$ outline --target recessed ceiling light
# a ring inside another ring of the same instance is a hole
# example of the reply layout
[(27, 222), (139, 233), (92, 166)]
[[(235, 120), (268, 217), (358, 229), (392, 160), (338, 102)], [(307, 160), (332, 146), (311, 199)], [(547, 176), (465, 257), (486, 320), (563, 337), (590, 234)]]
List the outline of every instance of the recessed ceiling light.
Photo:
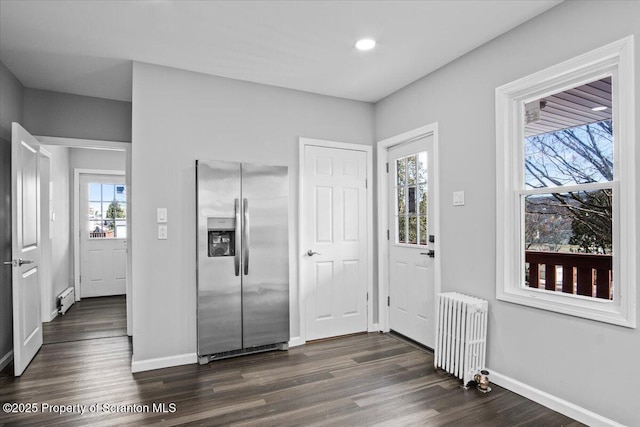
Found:
[(357, 41), (356, 40), (355, 46), (358, 50), (365, 51), (373, 49), (376, 45), (376, 41), (372, 39), (368, 38), (364, 38)]
[(603, 111), (607, 109), (607, 107), (605, 106), (596, 106), (598, 107), (594, 107), (593, 106), (592, 111)]

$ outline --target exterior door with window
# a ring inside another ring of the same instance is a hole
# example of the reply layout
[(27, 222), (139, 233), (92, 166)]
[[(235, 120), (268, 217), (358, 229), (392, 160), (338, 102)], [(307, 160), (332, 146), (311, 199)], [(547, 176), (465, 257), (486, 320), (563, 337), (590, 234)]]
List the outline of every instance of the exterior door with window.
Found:
[(121, 295), (126, 293), (127, 242), (126, 230), (127, 212), (125, 175), (102, 175), (80, 174), (80, 195), (79, 199), (80, 213), (80, 292), (82, 298), (104, 296)]
[(392, 147), (388, 151), (389, 161), (388, 187), (389, 191), (389, 291), (389, 315), (390, 329), (433, 349), (435, 342), (435, 305), (434, 288), (435, 284), (434, 259), (435, 254), (430, 251), (429, 235), (432, 234), (433, 225), (434, 200), (429, 197), (429, 187), (434, 184), (433, 159), (429, 154), (433, 149), (433, 136), (428, 136)]

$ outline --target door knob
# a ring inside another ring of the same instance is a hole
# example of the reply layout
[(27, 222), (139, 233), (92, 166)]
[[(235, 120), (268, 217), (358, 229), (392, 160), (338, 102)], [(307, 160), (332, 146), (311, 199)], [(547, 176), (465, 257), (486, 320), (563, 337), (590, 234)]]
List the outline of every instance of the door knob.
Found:
[(423, 252), (419, 253), (422, 255), (426, 255), (432, 258), (435, 257), (435, 251), (433, 250), (428, 250), (428, 252)]
[(308, 250), (306, 254), (311, 257), (311, 256), (316, 255), (321, 255), (321, 254), (314, 251), (310, 249), (311, 250)]
[(34, 262), (35, 261), (29, 260), (28, 260), (19, 259), (15, 260), (3, 262), (4, 265), (11, 265), (15, 267), (18, 267), (24, 264), (30, 264)]

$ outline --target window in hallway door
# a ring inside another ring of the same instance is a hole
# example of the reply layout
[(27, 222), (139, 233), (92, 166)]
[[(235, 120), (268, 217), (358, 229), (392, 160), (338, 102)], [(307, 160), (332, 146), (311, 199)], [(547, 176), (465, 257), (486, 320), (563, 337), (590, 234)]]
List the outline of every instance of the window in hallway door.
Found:
[(427, 202), (428, 196), (427, 173), (427, 151), (422, 151), (396, 160), (395, 166), (396, 182), (396, 244), (405, 245), (415, 245), (426, 246), (428, 233), (427, 226)]
[(89, 239), (108, 238), (126, 238), (126, 187), (124, 184), (98, 183), (89, 183), (88, 189), (89, 193), (88, 219), (89, 223)]

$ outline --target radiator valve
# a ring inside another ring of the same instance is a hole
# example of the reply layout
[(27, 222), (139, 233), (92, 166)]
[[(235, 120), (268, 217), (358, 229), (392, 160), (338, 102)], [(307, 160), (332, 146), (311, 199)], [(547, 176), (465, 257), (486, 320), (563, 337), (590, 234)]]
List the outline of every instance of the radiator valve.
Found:
[(476, 388), (480, 391), (484, 393), (487, 393), (491, 391), (491, 387), (488, 385), (490, 384), (489, 377), (489, 372), (486, 370), (481, 370), (480, 373), (474, 375), (474, 380), (477, 384)]

